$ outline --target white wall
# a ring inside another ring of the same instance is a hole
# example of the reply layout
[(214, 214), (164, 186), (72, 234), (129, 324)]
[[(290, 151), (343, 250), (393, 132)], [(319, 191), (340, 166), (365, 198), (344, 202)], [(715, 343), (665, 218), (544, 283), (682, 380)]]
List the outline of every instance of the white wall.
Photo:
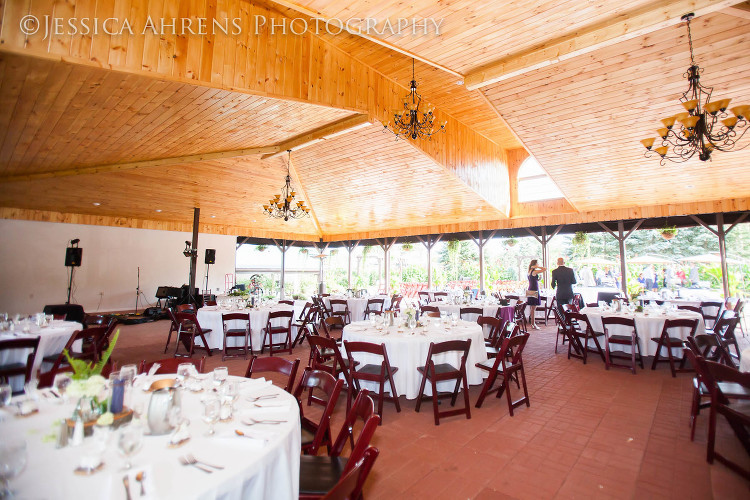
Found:
[[(44, 304), (63, 304), (67, 298), (68, 268), (64, 267), (65, 250), (70, 240), (78, 238), (83, 249), (82, 266), (75, 269), (73, 292), (70, 302), (81, 304), (86, 312), (126, 310), (133, 310), (135, 306), (138, 267), (140, 267), (140, 288), (151, 305), (156, 302), (155, 294), (158, 286), (181, 286), (189, 281), (189, 259), (182, 255), (186, 240), (191, 240), (191, 233), (2, 219), (0, 225), (0, 312), (27, 314), (42, 311)], [(201, 288), (205, 278), (204, 248), (216, 248), (216, 264), (210, 266), (209, 284), (214, 293), (218, 287), (223, 293), (225, 273), (234, 273), (236, 236), (200, 234), (198, 242), (198, 259), (196, 287)], [(139, 310), (147, 306), (141, 296)]]

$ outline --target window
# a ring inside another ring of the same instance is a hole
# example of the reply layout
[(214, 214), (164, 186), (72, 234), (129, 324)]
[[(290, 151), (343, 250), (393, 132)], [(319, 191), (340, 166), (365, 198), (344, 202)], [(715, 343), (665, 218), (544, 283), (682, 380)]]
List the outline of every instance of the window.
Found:
[(549, 176), (544, 171), (535, 158), (529, 156), (521, 165), (518, 172), (518, 201), (520, 203), (562, 198), (563, 194)]

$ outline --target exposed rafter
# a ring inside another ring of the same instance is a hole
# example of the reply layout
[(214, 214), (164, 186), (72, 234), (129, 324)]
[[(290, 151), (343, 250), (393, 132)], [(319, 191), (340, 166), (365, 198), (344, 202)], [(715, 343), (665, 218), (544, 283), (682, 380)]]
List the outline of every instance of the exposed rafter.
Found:
[(275, 152), (279, 149), (275, 146), (250, 148), (180, 156), (141, 161), (82, 167), (7, 176), (0, 176), (0, 183), (25, 181), (93, 174), (117, 172), (142, 168), (150, 168), (164, 166), (230, 158)]
[(642, 8), (616, 16), (606, 21), (549, 41), (530, 50), (515, 54), (483, 67), (466, 75), (464, 80), (467, 88), (473, 90), (599, 49), (680, 23), (681, 16), (692, 11), (698, 16), (721, 10), (736, 4), (736, 0), (662, 0)]
[(370, 125), (368, 116), (363, 114), (357, 114), (320, 127), (292, 138), (277, 145), (277, 151), (263, 156), (263, 160), (282, 155), (289, 150), (293, 151), (313, 144), (320, 141)]

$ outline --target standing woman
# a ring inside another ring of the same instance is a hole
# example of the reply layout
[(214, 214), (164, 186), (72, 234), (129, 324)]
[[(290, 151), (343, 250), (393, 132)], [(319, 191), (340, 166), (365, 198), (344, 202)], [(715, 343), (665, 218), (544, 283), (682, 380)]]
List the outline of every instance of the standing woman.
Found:
[(540, 304), (539, 299), (539, 274), (545, 271), (544, 267), (537, 265), (539, 261), (535, 259), (530, 262), (528, 272), (528, 283), (529, 281), (528, 289), (526, 293), (527, 297), (527, 303), (530, 307), (530, 324), (532, 329), (540, 329), (535, 322), (535, 314), (537, 306)]

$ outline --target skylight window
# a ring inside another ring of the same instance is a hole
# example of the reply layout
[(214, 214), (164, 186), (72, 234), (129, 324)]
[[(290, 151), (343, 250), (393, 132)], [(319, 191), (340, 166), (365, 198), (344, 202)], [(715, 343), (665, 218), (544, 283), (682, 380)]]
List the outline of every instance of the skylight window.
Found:
[(518, 201), (520, 203), (562, 198), (563, 194), (549, 176), (544, 171), (535, 158), (529, 157), (521, 164), (518, 174)]

